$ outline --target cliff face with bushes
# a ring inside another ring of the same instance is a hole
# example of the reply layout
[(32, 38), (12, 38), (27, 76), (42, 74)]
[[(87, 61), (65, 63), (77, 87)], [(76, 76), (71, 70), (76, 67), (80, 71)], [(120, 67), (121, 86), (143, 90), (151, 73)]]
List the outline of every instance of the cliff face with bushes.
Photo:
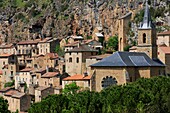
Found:
[[(142, 9), (143, 1), (135, 0), (131, 1), (125, 0), (120, 1), (118, 0), (64, 0), (4, 0), (0, 0), (0, 43), (8, 42), (6, 43), (16, 42), (20, 40), (35, 39), (35, 38), (52, 36), (60, 39), (65, 38), (70, 35), (81, 35), (85, 37), (91, 36), (96, 27), (102, 27), (102, 32), (104, 35), (109, 37), (117, 34), (118, 28), (118, 18), (130, 11), (134, 14)], [(164, 0), (165, 5), (162, 5), (164, 14), (167, 15), (161, 15), (163, 18), (167, 16), (170, 8), (167, 4), (169, 0)], [(158, 4), (150, 0), (151, 7), (153, 5), (159, 8), (161, 2), (156, 2), (160, 4)]]

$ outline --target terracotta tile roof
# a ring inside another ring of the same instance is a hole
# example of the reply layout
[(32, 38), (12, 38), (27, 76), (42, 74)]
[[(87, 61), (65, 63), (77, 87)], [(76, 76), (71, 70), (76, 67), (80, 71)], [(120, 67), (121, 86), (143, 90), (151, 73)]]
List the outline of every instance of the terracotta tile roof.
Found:
[(44, 74), (43, 73), (42, 78), (49, 78), (57, 76), (59, 73), (57, 72), (48, 72)]
[(29, 72), (33, 70), (35, 68), (27, 68), (20, 70), (20, 72)]
[(14, 47), (13, 44), (9, 44), (7, 45), (0, 45), (0, 48), (3, 49), (13, 48)]
[(4, 94), (7, 96), (12, 96), (10, 97), (20, 98), (26, 94), (24, 93), (22, 93), (16, 90), (10, 90)]
[(51, 87), (40, 86), (35, 89), (36, 90), (42, 91), (49, 88)]
[(65, 47), (74, 47), (78, 46), (79, 41), (74, 41), (76, 42), (66, 44)]
[(9, 57), (10, 56), (14, 54), (1, 54), (0, 57)]
[(170, 35), (170, 30), (168, 31), (162, 32), (157, 34), (158, 36), (163, 35)]
[(62, 79), (65, 81), (74, 80), (90, 80), (91, 78), (91, 76), (87, 76), (83, 77), (85, 76), (79, 74), (71, 76), (70, 76), (66, 78)]
[(3, 73), (1, 69), (0, 71), (0, 75), (4, 74)]
[(58, 54), (56, 53), (47, 53), (46, 55), (50, 57), (51, 59), (55, 59), (58, 58)]
[(170, 47), (159, 47), (162, 51), (162, 52), (166, 54), (170, 54)]
[(52, 39), (52, 37), (47, 37), (49, 38), (45, 38), (38, 42), (41, 43), (47, 42)]
[(0, 92), (5, 92), (10, 90), (14, 88), (12, 87), (7, 87), (2, 89), (1, 88)]
[(16, 44), (21, 45), (33, 44), (37, 44), (39, 42), (34, 41), (30, 40), (32, 41), (22, 41)]

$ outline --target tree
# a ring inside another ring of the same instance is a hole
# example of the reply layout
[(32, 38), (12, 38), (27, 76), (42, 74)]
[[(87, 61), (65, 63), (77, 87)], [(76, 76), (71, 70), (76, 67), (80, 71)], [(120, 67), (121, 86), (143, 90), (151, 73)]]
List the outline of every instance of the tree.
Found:
[(81, 87), (77, 86), (75, 82), (72, 83), (64, 86), (66, 87), (63, 89), (63, 94), (68, 95), (69, 94), (73, 94), (77, 93), (77, 92), (80, 88)]
[(13, 80), (10, 82), (5, 83), (4, 87), (7, 88), (5, 87), (10, 87), (14, 85), (15, 81)]
[(64, 50), (60, 48), (60, 45), (56, 45), (56, 50), (55, 48), (56, 53), (60, 56), (64, 56)]
[(112, 36), (114, 37), (110, 37), (107, 44), (107, 48), (113, 50), (117, 51), (118, 49), (118, 36)]
[(10, 111), (8, 109), (8, 101), (3, 99), (4, 98), (0, 97), (0, 113), (10, 113)]

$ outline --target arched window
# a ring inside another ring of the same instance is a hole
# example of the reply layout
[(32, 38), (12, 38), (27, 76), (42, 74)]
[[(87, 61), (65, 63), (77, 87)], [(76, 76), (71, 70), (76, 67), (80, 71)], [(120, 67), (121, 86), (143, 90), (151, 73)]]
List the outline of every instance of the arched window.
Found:
[(76, 62), (79, 63), (79, 58), (77, 56)]
[(143, 43), (146, 43), (146, 34), (144, 32), (143, 37)]
[(117, 82), (116, 78), (112, 78), (112, 76), (109, 77), (107, 76), (105, 77), (104, 77), (101, 83), (102, 84), (102, 88), (105, 88), (112, 85), (116, 85), (117, 83)]
[(69, 61), (70, 62), (72, 62), (72, 58), (70, 56)]

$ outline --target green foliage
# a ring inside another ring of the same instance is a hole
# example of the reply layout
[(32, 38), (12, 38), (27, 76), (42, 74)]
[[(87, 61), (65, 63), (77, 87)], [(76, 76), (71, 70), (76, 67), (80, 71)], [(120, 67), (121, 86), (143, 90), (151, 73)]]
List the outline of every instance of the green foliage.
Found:
[[(78, 92), (80, 93), (75, 93), (73, 95), (69, 93), (66, 95), (51, 95), (41, 101), (41, 102), (33, 104), (29, 110), (29, 113), (170, 113), (170, 82), (170, 78), (164, 77), (154, 77), (149, 79), (143, 78), (139, 79), (135, 82), (120, 86), (112, 86), (105, 89), (100, 92), (90, 92), (89, 90)], [(72, 85), (76, 88), (76, 84)], [(71, 87), (73, 88), (68, 88), (71, 89), (75, 89), (75, 88)], [(77, 87), (76, 89), (75, 92), (77, 91)], [(68, 92), (71, 90), (67, 91)]]
[(131, 47), (132, 46), (128, 45), (124, 47), (124, 51), (129, 51), (129, 50)]
[(112, 36), (114, 37), (110, 37), (107, 43), (107, 47), (109, 50), (113, 50), (117, 51), (118, 49), (118, 36)]
[(66, 87), (63, 89), (63, 94), (67, 95), (72, 94), (76, 94), (77, 92), (80, 88), (81, 87), (77, 86), (75, 82), (72, 83), (64, 86)]
[(13, 79), (13, 81), (5, 83), (4, 87), (10, 87), (14, 85), (15, 81)]
[(92, 36), (87, 36), (87, 39), (92, 39)]
[(10, 111), (8, 109), (8, 101), (3, 99), (4, 98), (0, 97), (0, 113), (10, 113)]
[(60, 45), (56, 45), (56, 50), (55, 48), (56, 53), (60, 56), (64, 56), (64, 51), (61, 47), (60, 49)]

